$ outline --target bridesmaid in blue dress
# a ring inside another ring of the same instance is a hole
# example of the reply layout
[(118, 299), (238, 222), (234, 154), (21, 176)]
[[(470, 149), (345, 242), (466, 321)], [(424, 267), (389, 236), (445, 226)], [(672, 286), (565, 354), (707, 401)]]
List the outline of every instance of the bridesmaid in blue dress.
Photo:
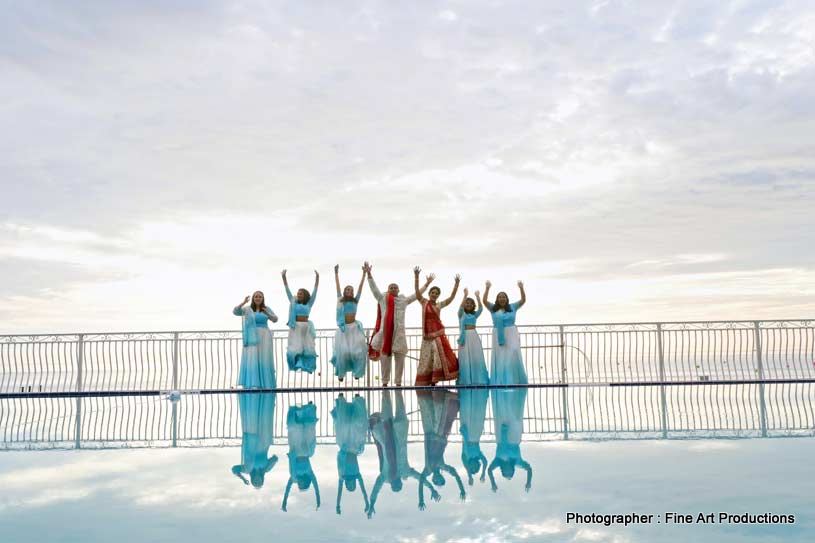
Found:
[(237, 384), (244, 388), (263, 388), (272, 389), (276, 388), (276, 379), (273, 350), (272, 334), (268, 327), (268, 321), (277, 322), (278, 318), (272, 310), (265, 305), (264, 293), (257, 291), (252, 294), (252, 301), (250, 305), (246, 305), (251, 297), (247, 296), (242, 303), (233, 309), (233, 314), (242, 317), (242, 335), (243, 347)]
[(424, 434), (425, 466), (422, 475), (430, 478), (436, 487), (444, 486), (446, 482), (442, 472), (452, 476), (458, 487), (460, 500), (465, 500), (466, 496), (465, 488), (456, 469), (445, 462), (444, 455), (449, 439), (449, 435), (453, 424), (458, 416), (459, 406), (459, 399), (456, 393), (444, 389), (432, 390), (420, 390), (416, 392), (418, 400)]
[(493, 305), (488, 299), (491, 282), (487, 281), (483, 299), (483, 303), (491, 313), (494, 327), (492, 339), (491, 370), (490, 383), (496, 385), (519, 384), (528, 384), (528, 379), (524, 366), (519, 334), (515, 322), (517, 311), (524, 305), (526, 298), (523, 282), (518, 280), (521, 297), (519, 301), (510, 304), (506, 292), (499, 292)]
[(339, 475), (336, 513), (341, 515), (341, 503), (343, 487), (349, 492), (355, 491), (358, 482), (364, 502), (364, 511), (368, 511), (369, 503), (363, 480), (358, 463), (358, 457), (363, 453), (368, 433), (368, 412), (364, 397), (356, 394), (351, 402), (347, 401), (342, 393), (335, 401), (335, 406), (331, 413), (334, 424), (337, 443), (339, 450), (337, 457), (337, 466)]
[(309, 319), (310, 312), (316, 298), (319, 281), (319, 273), (315, 270), (315, 283), (311, 293), (302, 288), (298, 290), (296, 296), (293, 296), (289, 287), (286, 274), (287, 270), (282, 270), (282, 276), (287, 297), (290, 303), (287, 325), (289, 329), (287, 353), (287, 363), (290, 370), (301, 370), (311, 374), (315, 371), (317, 355), (315, 348), (316, 329)]
[(419, 484), (418, 496), (419, 500), (418, 506), (420, 510), (425, 510), (424, 491), (424, 486), (428, 486), (431, 493), (431, 499), (439, 502), (440, 496), (431, 483), (427, 479), (425, 474), (420, 473), (409, 464), (407, 448), (407, 440), (409, 425), (402, 391), (397, 389), (395, 393), (396, 404), (395, 415), (390, 390), (385, 389), (382, 393), (382, 402), (381, 411), (371, 415), (369, 419), (369, 425), (377, 450), (379, 462), (379, 473), (371, 494), (370, 503), (367, 513), (370, 519), (374, 513), (376, 501), (382, 487), (387, 482), (393, 492), (398, 493), (403, 489), (403, 482), (410, 478), (415, 479)]
[[(268, 456), (268, 451), (274, 440), (275, 393), (239, 393), (238, 398), (242, 431), (241, 464), (233, 466), (232, 473), (240, 479), (247, 485), (251, 484), (256, 490), (263, 486), (266, 474), (275, 466), (278, 460), (277, 455)], [(250, 477), (247, 481), (245, 474)]]
[(316, 425), (317, 421), (316, 406), (310, 401), (306, 406), (290, 406), (287, 415), (287, 427), (289, 450), (287, 454), (289, 465), (290, 476), (285, 491), (282, 506), (283, 511), (287, 511), (287, 503), (292, 485), (296, 482), (300, 491), (306, 491), (313, 486), (316, 499), (316, 508), (319, 509), (321, 503), (318, 483), (310, 461), (315, 452), (316, 444)]
[(476, 310), (476, 302), (468, 296), (468, 289), (465, 288), (463, 300), (458, 313), (460, 327), (458, 340), (459, 350), (458, 356), (459, 360), (459, 374), (456, 385), (485, 385), (489, 383), (489, 379), (481, 340), (476, 328), (476, 322), (483, 309), (479, 291), (474, 292), (479, 305)]
[(338, 328), (334, 340), (334, 351), (331, 361), (339, 381), (342, 382), (348, 372), (352, 373), (355, 379), (363, 377), (365, 373), (368, 359), (368, 348), (367, 341), (362, 323), (356, 320), (357, 309), (366, 275), (366, 268), (363, 267), (362, 279), (355, 295), (352, 285), (346, 286), (341, 293), (339, 277), (339, 265), (335, 265), (335, 278), (337, 293), (337, 305), (336, 320)]
[(481, 470), (480, 480), (484, 482), (487, 467), (489, 463), (481, 448), (480, 440), (483, 434), (489, 390), (490, 389), (459, 389), (460, 411), (460, 432), (462, 436), (462, 448), (461, 459), (467, 472), (469, 485), (473, 485), (475, 475)]
[(526, 388), (515, 388), (511, 389), (495, 389), (491, 390), (496, 439), (497, 443), (495, 457), (488, 470), (492, 490), (497, 492), (497, 485), (493, 473), (496, 468), (500, 468), (501, 472), (505, 479), (510, 480), (515, 476), (516, 467), (525, 470), (527, 474), (525, 488), (526, 492), (530, 491), (532, 478), (532, 468), (521, 456), (520, 444), (522, 440), (523, 426), (523, 416), (527, 392)]

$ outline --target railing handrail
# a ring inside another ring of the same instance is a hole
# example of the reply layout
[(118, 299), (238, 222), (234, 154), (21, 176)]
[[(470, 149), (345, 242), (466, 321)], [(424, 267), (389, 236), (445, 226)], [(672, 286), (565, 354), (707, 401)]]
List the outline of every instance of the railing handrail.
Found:
[[(702, 320), (666, 321), (614, 322), (576, 323), (545, 323), (516, 325), (520, 329), (543, 327), (551, 327), (555, 333), (558, 327), (646, 326), (724, 324), (742, 324), (783, 323), (798, 323), (815, 326), (815, 318), (802, 318), (800, 319), (756, 319), (734, 320)], [(55, 333), (34, 333), (0, 334), (0, 338), (27, 337), (36, 337), (43, 336), (52, 337), (108, 335), (139, 335), (162, 334), (215, 334), (240, 333), (240, 327), (216, 330), (179, 330), (125, 331), (77, 332)], [(316, 332), (334, 332), (337, 328), (316, 328)], [(287, 328), (282, 327), (273, 327), (272, 331), (286, 332)], [(421, 330), (421, 326), (407, 326), (406, 330)], [(489, 325), (479, 325), (477, 329), (486, 329), (493, 328)]]

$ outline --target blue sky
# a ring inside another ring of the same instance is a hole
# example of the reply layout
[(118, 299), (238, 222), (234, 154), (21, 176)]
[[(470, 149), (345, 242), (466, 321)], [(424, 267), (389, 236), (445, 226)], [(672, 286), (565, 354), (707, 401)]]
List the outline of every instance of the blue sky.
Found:
[[(413, 264), (435, 272), (445, 293), (457, 271), (472, 291), (487, 279), (516, 296), (515, 280), (524, 279), (530, 292), (523, 323), (812, 317), (815, 304), (815, 257), (812, 252), (815, 169), (815, 9), (810, 2), (608, 2), (345, 2), (46, 2), (9, 4), (0, 20), (0, 154), (0, 321), (3, 332), (34, 332), (235, 328), (229, 309), (253, 289), (262, 288), (278, 313), (286, 312), (279, 271), (288, 267), (293, 284), (311, 286), (314, 267), (324, 280), (313, 318), (319, 327), (333, 326), (333, 264), (341, 263), (344, 283), (357, 284), (361, 260), (371, 259), (377, 279), (410, 288)], [(363, 323), (373, 324), (374, 300), (366, 292), (360, 312)]]

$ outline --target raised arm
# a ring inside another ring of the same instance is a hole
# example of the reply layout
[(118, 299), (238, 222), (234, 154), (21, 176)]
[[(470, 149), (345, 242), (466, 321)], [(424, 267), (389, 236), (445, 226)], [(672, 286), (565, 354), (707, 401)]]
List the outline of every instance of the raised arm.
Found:
[(339, 265), (337, 264), (334, 268), (335, 276), (336, 292), (337, 298), (341, 298), (342, 294), (339, 277)]
[(281, 273), (285, 289), (286, 294), (289, 301), (290, 302), (291, 302), (293, 298), (287, 279), (287, 270), (283, 269)]
[(519, 301), (520, 302), (516, 302), (516, 307), (519, 308), (525, 304), (526, 300), (526, 296), (523, 281), (518, 281), (517, 283), (520, 290), (521, 297)]
[(448, 298), (441, 302), (440, 307), (444, 307), (452, 303), (457, 293), (460, 283), (460, 274), (455, 275), (455, 281), (453, 289), (450, 296)]
[(531, 488), (532, 476), (532, 469), (529, 463), (523, 460), (521, 460), (517, 465), (527, 472), (527, 477), (525, 487), (525, 491), (529, 492)]
[(426, 302), (422, 295), (422, 291), (419, 285), (419, 275), (422, 269), (417, 265), (414, 269), (414, 298), (422, 303)]
[(356, 294), (356, 302), (358, 303), (361, 297), (362, 291), (364, 284), (366, 274), (364, 266), (363, 269), (361, 279)]
[(498, 466), (497, 458), (489, 465), (488, 472), (489, 477), (491, 484), (491, 488), (493, 492), (497, 492), (497, 485), (494, 476), (493, 472)]
[(367, 493), (365, 488), (364, 481), (362, 475), (359, 475), (358, 478), (359, 484), (364, 501), (365, 508), (366, 512), (369, 506), (369, 501)]
[(477, 303), (476, 318), (482, 313), (483, 309), (482, 301), (480, 295), (479, 291), (475, 291), (475, 296)]
[(375, 510), (375, 503), (382, 487), (385, 479), (383, 475), (379, 475), (376, 480), (374, 487), (372, 491), (370, 501), (366, 511), (368, 518), (371, 518)]
[(242, 480), (245, 485), (249, 485), (250, 483), (243, 475), (242, 473), (243, 469), (243, 465), (236, 465), (232, 467), (231, 472), (241, 480)]
[(381, 301), (383, 297), (382, 293), (376, 284), (374, 279), (372, 275), (372, 266), (366, 261), (363, 266), (363, 270), (367, 272), (368, 282), (372, 292), (374, 296), (377, 301)]
[(313, 289), (309, 300), (307, 304), (308, 307), (312, 307), (316, 300), (319, 283), (319, 274), (317, 270), (314, 270), (315, 276), (315, 281)]
[[(409, 304), (418, 299), (424, 301), (424, 299), (422, 296), (434, 279), (436, 275), (432, 274), (426, 275), (426, 280), (423, 286), (417, 290), (414, 294), (412, 294), (406, 298), (406, 304)], [(414, 271), (415, 274), (415, 268)], [(418, 281), (418, 279), (415, 280)]]
[(461, 479), (456, 469), (449, 465), (445, 464), (439, 468), (450, 474), (455, 480), (459, 489), (460, 493), (460, 499), (465, 500), (466, 496), (465, 488)]
[(246, 296), (242, 302), (234, 307), (233, 310), (233, 314), (236, 316), (242, 316), (243, 314), (243, 306), (244, 306), (249, 302), (250, 298), (250, 296)]
[(488, 301), (490, 288), (491, 288), (491, 283), (490, 281), (486, 281), (485, 288), (483, 296), (483, 304), (490, 312), (493, 308), (493, 304)]
[(292, 477), (290, 477), (287, 484), (285, 489), (284, 496), (281, 509), (284, 511), (287, 511), (287, 503), (292, 485), (294, 480)]
[(343, 490), (343, 480), (341, 476), (339, 479), (338, 486), (338, 490), (336, 504), (336, 512), (338, 515), (341, 514), (341, 498)]
[(318, 510), (321, 504), (320, 493), (317, 479), (315, 474), (312, 474), (313, 485), (314, 487), (316, 499), (316, 509)]

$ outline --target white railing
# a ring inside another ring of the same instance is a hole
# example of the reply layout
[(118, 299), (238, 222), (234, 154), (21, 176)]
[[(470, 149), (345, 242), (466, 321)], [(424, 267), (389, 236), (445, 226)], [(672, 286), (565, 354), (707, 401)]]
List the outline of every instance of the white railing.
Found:
[[(567, 384), (661, 382), (728, 380), (815, 379), (815, 320), (783, 320), (779, 321), (729, 321), (548, 325), (518, 326), (530, 382), (537, 384)], [(0, 394), (7, 393), (229, 389), (236, 383), (242, 342), (239, 331), (181, 331), (175, 332), (105, 333), (33, 335), (0, 335)], [(364, 380), (335, 380), (330, 362), (334, 330), (317, 330), (318, 370), (313, 374), (290, 372), (285, 366), (286, 330), (272, 332), (279, 388), (375, 386), (379, 384), (378, 363), (371, 363)], [(412, 362), (406, 364), (405, 383), (412, 383), (421, 341), (421, 331), (409, 328), (407, 336)], [(479, 328), (488, 359), (492, 345), (491, 329)], [(449, 328), (451, 341), (455, 347), (457, 329)]]
[[(815, 382), (762, 384), (758, 383), (611, 387), (537, 388), (509, 392), (526, 395), (523, 417), (524, 440), (649, 439), (787, 437), (815, 435)], [(185, 394), (177, 403), (160, 396), (107, 396), (67, 398), (20, 397), (0, 399), (0, 450), (71, 448), (169, 447), (234, 446), (241, 444), (241, 406), (236, 394)], [(311, 402), (317, 406), (318, 418), (316, 433), (319, 443), (334, 443), (335, 435), (331, 412), (337, 393), (275, 393), (275, 401), (263, 404), (272, 410), (261, 418), (271, 421), (276, 444), (286, 443), (286, 413), (289, 406)], [(388, 396), (398, 415), (400, 408), (408, 421), (409, 442), (421, 442), (425, 437), (415, 391), (362, 391), (370, 415), (382, 410), (384, 394)], [(491, 396), (495, 391), (482, 390), (458, 391), (462, 414), (480, 401), (484, 420), (483, 443), (496, 441)], [(450, 442), (461, 441), (457, 420), (451, 429)]]

